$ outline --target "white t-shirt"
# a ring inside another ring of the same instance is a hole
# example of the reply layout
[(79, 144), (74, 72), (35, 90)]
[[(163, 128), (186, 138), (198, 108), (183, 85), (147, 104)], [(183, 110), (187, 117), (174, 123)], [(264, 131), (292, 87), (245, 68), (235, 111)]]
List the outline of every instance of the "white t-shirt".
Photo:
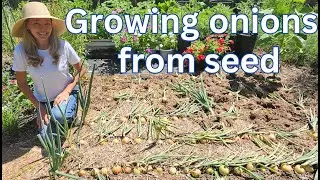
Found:
[(60, 59), (58, 65), (56, 65), (52, 62), (54, 61), (48, 50), (42, 50), (38, 49), (39, 54), (44, 60), (42, 66), (34, 67), (27, 64), (27, 58), (22, 43), (18, 44), (15, 48), (14, 52), (13, 65), (12, 69), (15, 71), (27, 71), (30, 75), (34, 83), (34, 95), (38, 101), (42, 102), (46, 102), (46, 98), (45, 93), (43, 86), (44, 85), (49, 101), (54, 101), (57, 95), (58, 95), (73, 81), (73, 76), (69, 72), (69, 68), (68, 63), (72, 65), (80, 62), (80, 58), (72, 47), (69, 42), (60, 39), (60, 51), (59, 49)]

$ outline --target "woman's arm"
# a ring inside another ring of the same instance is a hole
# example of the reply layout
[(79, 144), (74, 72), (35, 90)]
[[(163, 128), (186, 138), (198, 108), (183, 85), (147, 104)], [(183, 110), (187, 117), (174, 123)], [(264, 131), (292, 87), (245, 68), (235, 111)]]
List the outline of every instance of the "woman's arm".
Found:
[[(41, 113), (41, 117), (44, 121), (45, 124), (48, 124), (49, 119), (48, 114), (46, 110), (46, 107), (39, 102), (35, 97), (27, 82), (27, 75), (25, 71), (16, 71), (16, 75), (17, 83), (19, 88), (23, 93), (32, 103), (37, 110)], [(43, 126), (42, 125), (40, 117), (37, 117), (37, 124), (39, 128)]]
[(68, 85), (65, 89), (65, 91), (69, 93), (70, 94), (71, 92), (77, 84), (80, 78), (83, 77), (84, 73), (85, 74), (86, 70), (83, 65), (81, 69), (81, 64), (80, 62), (78, 63), (73, 65), (73, 66), (76, 70), (76, 75), (74, 77), (73, 82)]
[(39, 104), (38, 100), (35, 97), (27, 82), (27, 76), (26, 72), (25, 72), (19, 71), (21, 72), (16, 72), (16, 76), (17, 82), (19, 88), (27, 98), (31, 101), (35, 108), (38, 108)]
[(57, 96), (54, 102), (54, 106), (62, 102), (67, 100), (70, 94), (74, 88), (77, 84), (79, 80), (86, 72), (86, 70), (83, 65), (81, 68), (81, 64), (80, 62), (73, 65), (73, 66), (76, 70), (76, 74), (73, 79), (73, 80), (64, 90), (64, 91)]

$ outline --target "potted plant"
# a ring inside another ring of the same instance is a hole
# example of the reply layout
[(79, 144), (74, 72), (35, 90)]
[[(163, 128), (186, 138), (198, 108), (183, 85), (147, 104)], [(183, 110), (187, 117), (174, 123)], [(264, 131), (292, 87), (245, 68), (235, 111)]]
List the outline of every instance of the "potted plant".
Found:
[[(124, 28), (122, 32), (115, 34), (112, 36), (112, 40), (115, 44), (115, 47), (118, 53), (123, 47), (130, 47), (132, 48), (131, 55), (139, 53), (144, 51), (145, 50), (141, 48), (139, 40), (141, 35), (137, 33), (131, 34), (128, 33), (126, 28)], [(128, 59), (126, 60), (127, 64), (127, 67), (130, 68), (132, 67), (132, 63), (133, 63), (132, 59)], [(142, 64), (140, 60), (139, 67), (142, 66), (143, 62)], [(120, 63), (119, 61), (118, 63)]]
[[(199, 40), (192, 42), (191, 46), (187, 48), (184, 52), (184, 53), (188, 53), (193, 55), (196, 61), (196, 69), (198, 72), (204, 70), (205, 66), (205, 59), (206, 55), (211, 54), (217, 54), (221, 57), (217, 60), (219, 61), (226, 53), (232, 52), (231, 45), (234, 44), (234, 40), (230, 40), (230, 36), (227, 34), (215, 34), (208, 36), (203, 40)], [(185, 65), (189, 65), (186, 62)]]
[(167, 58), (168, 54), (174, 54), (176, 50), (177, 46), (177, 36), (171, 32), (167, 35), (168, 34), (162, 34), (159, 39), (159, 42), (160, 54), (163, 58), (165, 63), (167, 63)]
[(236, 4), (236, 8), (240, 12), (238, 13), (247, 15), (249, 22), (249, 33), (243, 33), (242, 25), (242, 21), (238, 21), (237, 26), (237, 32), (235, 37), (234, 38), (235, 43), (234, 48), (235, 53), (238, 57), (240, 60), (245, 54), (249, 54), (253, 53), (253, 50), (255, 46), (258, 36), (258, 34), (253, 34), (252, 31), (252, 23), (251, 21), (252, 17), (252, 13), (251, 9), (255, 4), (256, 3), (252, 0), (247, 0), (249, 1), (242, 1)]
[(159, 38), (160, 38), (160, 34), (158, 33), (156, 34), (152, 33), (151, 26), (149, 25), (146, 33), (141, 35), (140, 33), (139, 36), (139, 47), (141, 50), (142, 53), (143, 51), (146, 55), (150, 54), (153, 54), (158, 53), (157, 47)]

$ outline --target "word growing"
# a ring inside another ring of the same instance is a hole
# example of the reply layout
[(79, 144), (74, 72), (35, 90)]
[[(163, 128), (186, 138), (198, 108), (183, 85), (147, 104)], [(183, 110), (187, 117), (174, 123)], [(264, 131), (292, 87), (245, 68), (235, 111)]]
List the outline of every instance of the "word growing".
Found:
[[(168, 34), (168, 22), (172, 21), (174, 34), (179, 34), (179, 19), (177, 15), (173, 14), (161, 14), (161, 18), (157, 8), (153, 7), (150, 14), (145, 14), (142, 21), (140, 15), (135, 15), (132, 17), (128, 14), (121, 15), (115, 14), (109, 14), (105, 17), (101, 14), (92, 14), (90, 20), (91, 28), (91, 33), (97, 33), (97, 25), (98, 21), (104, 21), (104, 27), (107, 32), (111, 34), (115, 34), (121, 32), (124, 26), (126, 26), (128, 33), (132, 34), (137, 32), (144, 35), (147, 31), (147, 27), (151, 24), (152, 33), (158, 33), (159, 27), (161, 27), (161, 34)], [(261, 25), (261, 29), (268, 34), (272, 34), (278, 32), (280, 27), (282, 29), (281, 33), (288, 33), (289, 29), (289, 21), (293, 20), (294, 24), (293, 28), (295, 33), (300, 33), (301, 23), (300, 17), (295, 14), (282, 16), (280, 21), (276, 15), (269, 14), (263, 16), (260, 23), (258, 21), (259, 10), (255, 6), (252, 10), (252, 32), (249, 29), (249, 20), (246, 14), (234, 14), (230, 16), (231, 21), (230, 25), (232, 34), (237, 33), (237, 22), (241, 19), (243, 32), (245, 34), (252, 33), (257, 34), (259, 24)], [(76, 34), (80, 33), (84, 34), (88, 33), (88, 19), (76, 19), (75, 22), (78, 28), (73, 27), (72, 23), (73, 17), (77, 14), (83, 16), (87, 15), (86, 11), (82, 9), (71, 9), (66, 16), (66, 26), (69, 32)], [(181, 38), (187, 41), (193, 41), (199, 38), (199, 32), (195, 27), (197, 24), (197, 17), (199, 13), (195, 12), (196, 13), (184, 15), (182, 21), (183, 26), (181, 36)], [(226, 16), (219, 14), (215, 14), (210, 18), (208, 23), (213, 34), (220, 34), (224, 33), (228, 30), (229, 26), (228, 18)], [(302, 17), (303, 26), (302, 31), (306, 34), (311, 34), (316, 32), (318, 27), (316, 22), (317, 14), (307, 14)], [(216, 26), (217, 22), (222, 22), (222, 25)], [(267, 27), (269, 23), (273, 24), (273, 27)], [(281, 21), (281, 27), (279, 26)]]
[[(279, 53), (279, 46), (274, 46), (272, 54), (264, 54), (260, 59), (254, 54), (246, 54), (241, 60), (234, 54), (226, 54), (222, 59), (220, 63), (223, 71), (227, 73), (235, 73), (239, 70), (239, 66), (245, 73), (255, 73), (258, 69), (259, 65), (261, 71), (265, 73), (272, 73), (276, 74), (279, 73), (280, 66)], [(133, 66), (132, 73), (138, 73), (139, 69), (138, 65), (139, 61), (145, 61), (145, 64), (148, 71), (155, 74), (163, 71), (165, 64), (164, 60), (162, 56), (158, 54), (151, 54), (146, 57), (144, 54), (131, 54), (132, 47), (123, 47), (118, 55), (120, 62), (121, 66), (120, 73), (126, 73), (126, 59), (130, 58), (133, 62)], [(195, 73), (195, 60), (193, 55), (189, 54), (167, 54), (168, 60), (167, 65), (168, 73), (173, 73), (173, 61), (178, 59), (178, 73), (184, 73), (184, 64), (187, 60), (188, 67), (188, 73)], [(211, 74), (216, 73), (220, 70), (220, 65), (218, 61), (220, 55), (214, 54), (208, 54), (205, 58), (206, 67), (205, 70), (206, 72)], [(158, 66), (153, 68), (152, 64), (153, 59), (158, 61)], [(131, 52), (128, 55), (127, 52)]]

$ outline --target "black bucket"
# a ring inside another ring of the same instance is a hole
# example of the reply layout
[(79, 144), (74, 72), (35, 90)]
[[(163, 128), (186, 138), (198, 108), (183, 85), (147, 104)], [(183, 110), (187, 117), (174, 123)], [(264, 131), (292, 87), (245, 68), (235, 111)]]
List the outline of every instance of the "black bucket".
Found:
[(234, 41), (235, 43), (233, 49), (234, 47), (234, 52), (238, 57), (240, 60), (244, 55), (248, 54), (252, 54), (256, 43), (257, 38), (257, 34), (246, 34), (238, 33), (235, 37)]
[[(184, 40), (181, 38), (181, 34), (179, 34), (178, 37), (178, 53), (182, 54), (186, 49), (186, 48), (190, 46), (192, 41), (188, 41)], [(188, 34), (185, 36), (189, 37), (192, 37), (192, 34)]]

